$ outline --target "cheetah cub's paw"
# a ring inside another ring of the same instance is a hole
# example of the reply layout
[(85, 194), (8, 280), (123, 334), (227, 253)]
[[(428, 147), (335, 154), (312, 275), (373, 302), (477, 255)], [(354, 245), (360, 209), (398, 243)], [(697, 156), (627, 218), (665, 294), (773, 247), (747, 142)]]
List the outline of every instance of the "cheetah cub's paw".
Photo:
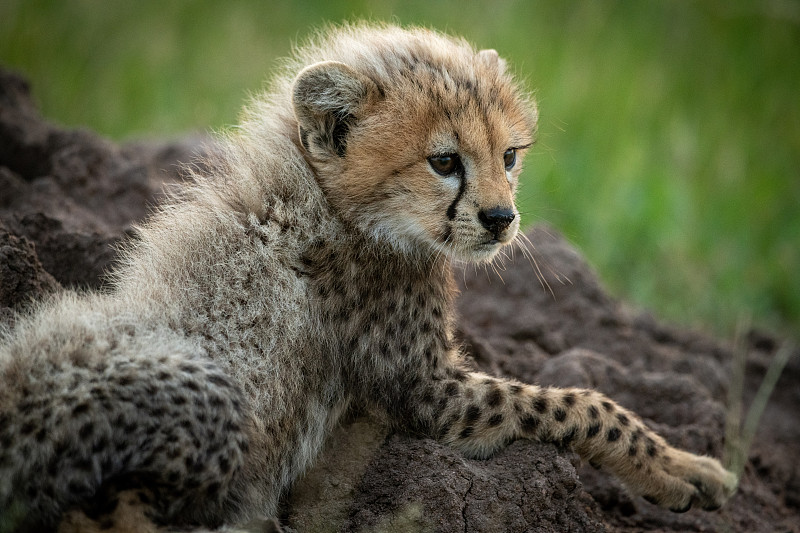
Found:
[(738, 484), (737, 477), (722, 466), (718, 460), (709, 457), (699, 456), (673, 448), (667, 448), (664, 452), (646, 472), (643, 477), (629, 480), (629, 485), (635, 493), (642, 495), (648, 502), (668, 508), (674, 512), (686, 512), (694, 505), (710, 512), (719, 508), (735, 493)]

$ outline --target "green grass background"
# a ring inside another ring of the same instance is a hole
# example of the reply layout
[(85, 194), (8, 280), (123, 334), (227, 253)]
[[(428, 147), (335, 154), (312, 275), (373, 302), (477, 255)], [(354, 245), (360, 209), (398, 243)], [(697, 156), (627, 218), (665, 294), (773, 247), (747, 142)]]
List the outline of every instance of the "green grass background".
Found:
[(539, 141), (527, 161), (520, 202), (526, 224), (549, 221), (580, 247), (614, 293), (671, 320), (728, 334), (741, 317), (752, 316), (757, 324), (797, 337), (800, 330), (800, 4), (797, 0), (729, 1), (498, 1), (493, 2), (397, 0), (378, 2), (331, 0), (289, 2), (122, 0), (0, 1), (0, 62), (28, 75), (44, 114), (61, 124), (86, 126), (114, 139), (159, 138), (235, 125), (239, 108), (248, 95), (260, 88), (279, 58), (290, 53), (291, 45), (325, 22), (366, 18), (425, 25), (465, 36), (479, 46), (497, 48), (536, 95), (541, 109)]

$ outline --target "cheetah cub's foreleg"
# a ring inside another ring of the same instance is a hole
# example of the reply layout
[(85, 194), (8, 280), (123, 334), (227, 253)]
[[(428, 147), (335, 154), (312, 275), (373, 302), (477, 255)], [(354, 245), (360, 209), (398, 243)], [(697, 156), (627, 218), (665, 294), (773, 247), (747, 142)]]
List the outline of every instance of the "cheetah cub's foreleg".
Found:
[(618, 477), (632, 493), (676, 512), (684, 512), (696, 505), (706, 510), (718, 509), (734, 492), (738, 483), (735, 475), (725, 470), (717, 460), (692, 454), (671, 447), (660, 436), (649, 430), (637, 416), (596, 391), (581, 389), (544, 388), (500, 380), (481, 373), (467, 373), (465, 380), (447, 382), (440, 389), (445, 406), (437, 420), (439, 439), (474, 457), (486, 457), (512, 439), (525, 438), (570, 447), (594, 466), (608, 470)]

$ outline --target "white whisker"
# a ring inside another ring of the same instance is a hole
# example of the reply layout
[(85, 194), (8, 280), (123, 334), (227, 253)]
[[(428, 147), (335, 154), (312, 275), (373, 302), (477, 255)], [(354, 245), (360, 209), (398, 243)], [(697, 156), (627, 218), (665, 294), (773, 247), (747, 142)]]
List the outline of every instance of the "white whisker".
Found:
[[(551, 296), (555, 299), (554, 291), (545, 277), (534, 255), (535, 247), (528, 237), (523, 232), (518, 233), (518, 237), (523, 249), (527, 249), (528, 253), (527, 256), (531, 265), (534, 270), (542, 288), (550, 292)], [(526, 248), (530, 245), (530, 249)]]

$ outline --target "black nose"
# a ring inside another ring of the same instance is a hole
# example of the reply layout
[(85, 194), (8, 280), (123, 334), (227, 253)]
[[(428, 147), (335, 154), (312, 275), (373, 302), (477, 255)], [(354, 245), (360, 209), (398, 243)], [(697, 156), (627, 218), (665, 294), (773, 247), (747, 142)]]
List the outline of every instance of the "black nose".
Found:
[(496, 236), (508, 227), (515, 218), (515, 214), (511, 209), (502, 207), (495, 207), (493, 208), (479, 211), (478, 217), (484, 227), (494, 235)]

